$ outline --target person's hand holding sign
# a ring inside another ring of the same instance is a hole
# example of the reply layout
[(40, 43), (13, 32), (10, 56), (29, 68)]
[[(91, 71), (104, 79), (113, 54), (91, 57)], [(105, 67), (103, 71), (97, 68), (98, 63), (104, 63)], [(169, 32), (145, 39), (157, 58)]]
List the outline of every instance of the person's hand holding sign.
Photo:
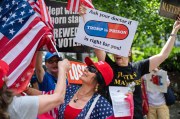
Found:
[(82, 15), (86, 14), (86, 9), (84, 5), (82, 3), (79, 8), (79, 12), (80, 16), (84, 16)]
[(79, 8), (79, 14), (83, 19), (84, 23), (85, 21), (85, 17), (84, 16), (86, 13), (86, 8), (82, 3)]

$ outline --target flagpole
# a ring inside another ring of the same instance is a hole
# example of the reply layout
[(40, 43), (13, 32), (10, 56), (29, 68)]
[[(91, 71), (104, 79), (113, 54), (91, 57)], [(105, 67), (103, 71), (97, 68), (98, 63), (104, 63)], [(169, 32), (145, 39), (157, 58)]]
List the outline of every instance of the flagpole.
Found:
[(58, 56), (58, 57), (62, 59), (62, 55), (61, 57), (53, 41), (52, 42), (52, 38), (51, 35), (48, 35), (48, 37), (50, 40)]

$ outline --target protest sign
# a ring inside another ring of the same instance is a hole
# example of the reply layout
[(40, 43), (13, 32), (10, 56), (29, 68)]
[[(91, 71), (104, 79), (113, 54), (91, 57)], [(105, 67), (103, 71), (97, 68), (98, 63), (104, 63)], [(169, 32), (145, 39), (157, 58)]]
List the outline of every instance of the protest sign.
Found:
[[(109, 86), (110, 97), (111, 97), (113, 108), (114, 116), (117, 117), (124, 117), (132, 115), (130, 113), (130, 104), (126, 101), (125, 100), (126, 96), (127, 97), (126, 95), (129, 91), (129, 87), (113, 86)], [(120, 107), (122, 108), (119, 108)]]
[(82, 44), (75, 42), (74, 41), (75, 35), (76, 37), (77, 30), (79, 23), (79, 14), (72, 12), (68, 12), (70, 11), (66, 10), (67, 3), (54, 1), (46, 0), (45, 0), (46, 4), (51, 15), (52, 19), (54, 23), (54, 37), (56, 41), (56, 47), (59, 52), (75, 52), (79, 53), (86, 52), (90, 52), (90, 48), (82, 45)]
[(178, 0), (161, 0), (160, 8), (159, 11), (159, 15), (169, 18), (174, 19), (176, 20), (178, 15), (180, 14), (180, 1)]
[(138, 22), (136, 21), (130, 20), (126, 18), (121, 17), (111, 14), (100, 11), (94, 9), (86, 8), (87, 10), (85, 15), (84, 15), (80, 18), (80, 22), (76, 36), (75, 41), (76, 42), (95, 48), (99, 49), (115, 54), (125, 56), (127, 57), (129, 53), (134, 36), (137, 28)]
[(68, 73), (68, 82), (71, 84), (81, 84), (82, 83), (80, 79), (79, 81), (79, 79), (82, 74), (82, 70), (83, 72), (86, 66), (86, 64), (84, 63), (74, 61), (70, 61), (71, 65), (71, 69), (70, 70)]
[(147, 91), (154, 92), (161, 92), (166, 93), (167, 91), (167, 77), (168, 79), (167, 75), (167, 71), (161, 70), (160, 70), (156, 72), (152, 72), (150, 73), (145, 75), (145, 79), (147, 80), (145, 80), (147, 87)]

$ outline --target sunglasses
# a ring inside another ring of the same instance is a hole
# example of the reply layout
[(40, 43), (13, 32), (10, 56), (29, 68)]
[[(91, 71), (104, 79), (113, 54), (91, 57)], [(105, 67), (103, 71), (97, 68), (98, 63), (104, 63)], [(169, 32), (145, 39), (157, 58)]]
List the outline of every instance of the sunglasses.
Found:
[(99, 84), (105, 84), (104, 79), (102, 76), (94, 66), (88, 66), (86, 67), (89, 72), (97, 74), (96, 75), (96, 80), (97, 80)]
[(97, 73), (99, 71), (93, 66), (88, 66), (86, 67), (89, 72), (93, 73)]
[(56, 60), (50, 60), (46, 61), (50, 64), (57, 63), (61, 60), (58, 59)]

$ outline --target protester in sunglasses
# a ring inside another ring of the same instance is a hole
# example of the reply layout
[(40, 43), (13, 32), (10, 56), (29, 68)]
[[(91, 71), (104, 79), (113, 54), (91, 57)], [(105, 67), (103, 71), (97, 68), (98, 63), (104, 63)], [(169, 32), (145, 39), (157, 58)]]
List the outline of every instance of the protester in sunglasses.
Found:
[[(74, 84), (68, 85), (68, 86), (66, 90), (65, 101), (64, 103), (60, 105), (59, 110), (59, 119), (76, 119), (74, 118), (83, 119), (87, 119), (85, 118), (92, 119), (104, 119), (110, 116), (114, 113), (113, 112), (112, 108), (109, 102), (102, 96), (104, 92), (104, 88), (109, 85), (112, 80), (113, 76), (113, 72), (110, 66), (110, 65), (105, 62), (101, 61), (95, 63), (88, 57), (85, 58), (85, 64), (86, 62), (87, 66), (83, 72), (82, 76), (80, 78), (81, 82), (82, 80), (82, 85), (72, 85)], [(44, 93), (34, 89), (30, 88), (29, 88), (26, 93), (30, 95), (38, 95)], [(53, 92), (54, 91), (50, 91), (46, 93), (44, 94), (52, 94)]]
[(45, 58), (45, 69), (46, 69), (45, 71), (42, 65), (42, 59), (43, 53), (42, 51), (38, 51), (37, 54), (36, 65), (35, 70), (36, 68), (36, 76), (38, 80), (38, 84), (39, 88), (40, 91), (44, 91), (49, 92), (47, 91), (54, 90), (55, 88), (55, 86), (57, 82), (58, 72), (58, 61), (62, 59), (56, 54), (58, 53), (51, 54), (53, 53), (48, 52), (46, 53)]
[[(180, 15), (178, 15), (178, 17), (176, 21), (175, 21), (171, 32), (167, 41), (160, 52), (157, 54), (153, 55), (150, 57), (137, 62), (130, 62), (129, 56), (130, 58), (131, 54), (131, 51), (129, 51), (128, 57), (123, 57), (125, 56), (113, 54), (113, 56), (114, 60), (113, 60), (109, 57), (108, 53), (103, 50), (98, 49), (94, 49), (94, 51), (99, 61), (105, 61), (112, 67), (114, 74), (114, 76), (110, 86), (124, 86), (128, 87), (130, 83), (135, 83), (135, 89), (133, 93), (134, 105), (134, 119), (143, 119), (142, 102), (141, 80), (141, 77), (146, 74), (150, 72), (157, 67), (167, 59), (173, 47), (178, 35), (177, 34), (180, 29)], [(83, 17), (84, 14), (86, 14), (86, 9), (82, 4), (80, 7), (79, 14)], [(110, 100), (108, 101), (111, 101), (110, 94), (108, 92), (106, 98)], [(107, 92), (109, 91), (107, 87)]]
[(67, 88), (65, 98), (65, 103), (61, 104), (59, 108), (59, 119), (76, 119), (74, 118), (83, 119), (87, 119), (85, 118), (92, 119), (104, 119), (109, 116), (113, 114), (113, 112), (112, 108), (110, 104), (103, 96), (98, 93), (102, 92), (99, 90), (103, 90), (103, 87), (110, 85), (109, 84), (112, 80), (113, 76), (113, 72), (111, 68), (106, 62), (100, 61), (95, 63), (88, 57), (85, 58), (85, 64), (86, 62), (87, 66), (83, 72), (82, 76), (80, 78), (81, 82), (82, 80), (82, 85), (69, 85)]

